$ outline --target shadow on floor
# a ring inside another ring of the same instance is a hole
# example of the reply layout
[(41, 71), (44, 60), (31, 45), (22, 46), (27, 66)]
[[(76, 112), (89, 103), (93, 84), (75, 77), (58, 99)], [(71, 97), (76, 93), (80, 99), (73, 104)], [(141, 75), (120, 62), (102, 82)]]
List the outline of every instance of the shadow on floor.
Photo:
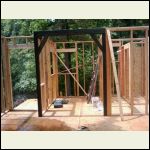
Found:
[[(0, 130), (5, 131), (71, 131), (76, 130), (72, 128), (68, 126), (67, 126), (65, 122), (54, 119), (40, 118), (31, 117), (29, 118), (28, 118), (21, 123), (18, 127), (15, 127), (13, 123), (12, 125), (12, 120), (8, 120), (6, 125), (2, 125), (4, 126), (0, 128), (2, 129)], [(19, 119), (20, 121), (22, 120), (20, 119)], [(16, 122), (17, 124), (17, 119)]]

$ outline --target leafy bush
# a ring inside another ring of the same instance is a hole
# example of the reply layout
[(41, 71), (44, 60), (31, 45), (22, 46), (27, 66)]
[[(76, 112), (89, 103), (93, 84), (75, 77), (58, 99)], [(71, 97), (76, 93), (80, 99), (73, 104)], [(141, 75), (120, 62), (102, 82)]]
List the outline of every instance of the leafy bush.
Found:
[(13, 86), (13, 92), (17, 94), (20, 93), (31, 93), (35, 92), (36, 88), (36, 79), (35, 66), (35, 62), (34, 53), (32, 49), (28, 50), (11, 50), (10, 61), (11, 59), (11, 70)]

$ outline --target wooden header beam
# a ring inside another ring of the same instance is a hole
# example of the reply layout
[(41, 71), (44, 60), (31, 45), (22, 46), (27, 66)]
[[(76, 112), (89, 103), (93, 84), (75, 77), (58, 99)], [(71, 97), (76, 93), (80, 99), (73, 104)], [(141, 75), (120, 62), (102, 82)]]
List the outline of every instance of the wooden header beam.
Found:
[(76, 52), (76, 49), (74, 48), (64, 48), (66, 49), (63, 48), (61, 49), (56, 49), (57, 52)]
[(30, 39), (31, 38), (35, 38), (32, 36), (9, 36), (11, 37), (6, 37), (4, 38), (8, 39), (21, 38), (26, 38), (24, 39), (28, 38)]
[(120, 39), (110, 39), (113, 41), (129, 41), (133, 40), (134, 41), (139, 41), (147, 39), (145, 38), (131, 38), (133, 39), (129, 38), (124, 38)]
[(60, 30), (46, 31), (40, 31), (34, 32), (34, 36), (37, 37), (46, 36), (44, 35), (55, 36), (63, 36), (76, 35), (91, 34), (98, 34), (105, 33), (105, 28), (100, 28), (96, 29), (84, 29), (70, 30)]
[(115, 32), (126, 31), (137, 30), (135, 31), (140, 30), (149, 30), (149, 26), (133, 26), (131, 27), (118, 27), (106, 28), (109, 30)]

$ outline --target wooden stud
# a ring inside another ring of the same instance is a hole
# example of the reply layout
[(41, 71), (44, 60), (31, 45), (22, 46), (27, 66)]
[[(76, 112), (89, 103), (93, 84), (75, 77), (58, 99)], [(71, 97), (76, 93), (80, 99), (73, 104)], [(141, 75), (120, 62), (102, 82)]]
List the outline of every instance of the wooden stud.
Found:
[(5, 104), (5, 100), (4, 91), (3, 80), (3, 76), (2, 63), (1, 64), (1, 113), (4, 113), (6, 109)]
[(94, 63), (94, 44), (93, 46), (94, 43), (92, 41), (92, 59), (93, 71), (94, 71), (95, 64)]
[(125, 93), (123, 95), (126, 99), (126, 83), (125, 85), (126, 81), (126, 74), (125, 69), (126, 63), (126, 59), (125, 55), (126, 57), (125, 52), (125, 47), (123, 45), (123, 88), (124, 86), (123, 90), (124, 89), (123, 93)]
[(66, 74), (64, 74), (65, 78), (65, 96), (67, 96), (67, 88), (66, 84), (67, 84), (66, 78)]
[(129, 65), (130, 69), (128, 70), (130, 70), (129, 77), (129, 85), (130, 83), (129, 92), (129, 97), (131, 104), (131, 114), (132, 116), (134, 112), (133, 108), (134, 110), (134, 80), (132, 79), (134, 79), (133, 75), (134, 71), (134, 52), (133, 37), (133, 30), (131, 30), (130, 32), (131, 40), (131, 44), (129, 52), (130, 52), (129, 56), (130, 54), (129, 58), (130, 62)]
[[(103, 92), (104, 102), (103, 100), (104, 106), (104, 116), (111, 116), (111, 102), (112, 104), (111, 99), (111, 61), (109, 45), (108, 41), (108, 37), (104, 34), (102, 34), (102, 38), (103, 52)], [(106, 48), (105, 46), (106, 43)]]
[[(98, 51), (99, 63), (99, 96), (102, 101), (103, 101), (103, 60), (102, 49), (101, 51), (98, 47)], [(101, 35), (99, 40), (102, 45), (102, 37)]]
[(120, 85), (120, 92), (122, 97), (122, 81), (121, 80), (122, 74), (121, 70), (122, 72), (121, 67), (122, 63), (121, 58), (122, 51), (121, 50), (121, 45), (118, 50), (118, 59), (119, 63), (118, 68), (118, 77)]
[(4, 40), (5, 39), (1, 38), (1, 45), (2, 43), (1, 48), (1, 57), (2, 55), (1, 60), (1, 113), (4, 113), (6, 110), (6, 103), (5, 105), (6, 102), (4, 90), (4, 82), (3, 84), (4, 80), (4, 78), (3, 75), (4, 77), (3, 70), (3, 60), (2, 62), (3, 57), (3, 53), (4, 49), (3, 51), (4, 46), (3, 48)]
[(51, 46), (53, 53), (52, 51), (53, 63), (53, 72), (55, 75), (53, 77), (53, 100), (57, 98), (57, 74), (56, 76), (57, 70), (57, 65), (56, 54), (55, 56), (56, 51), (54, 43), (52, 41), (52, 46), (51, 44), (52, 48)]
[(49, 49), (50, 45), (49, 47), (49, 42), (46, 42), (45, 49), (45, 61), (46, 65), (45, 63), (46, 69), (45, 71), (46, 75), (46, 86), (47, 98), (46, 96), (47, 101), (47, 105), (48, 105), (53, 102), (52, 101), (50, 90), (51, 83), (50, 76), (50, 53)]
[[(56, 59), (56, 95), (57, 97), (59, 92), (57, 91), (59, 91), (58, 80), (58, 60), (56, 56), (55, 55)], [(54, 45), (55, 50), (56, 52), (56, 42)]]
[[(41, 100), (42, 104), (41, 102), (42, 108), (42, 113), (44, 113), (47, 109), (46, 94), (46, 89), (45, 74), (45, 45), (42, 49), (40, 54), (39, 55), (40, 72), (40, 81), (41, 95)], [(40, 43), (42, 41), (39, 41), (39, 45)]]
[(112, 84), (112, 94), (113, 96), (115, 92), (114, 83), (114, 78), (113, 71), (111, 71), (111, 75), (112, 79), (111, 78)]
[(13, 108), (13, 103), (12, 88), (11, 77), (10, 62), (9, 52), (7, 40), (4, 37), (2, 40), (2, 48), (3, 60), (2, 58), (3, 69), (4, 77), (3, 75), (4, 81), (4, 90), (5, 94), (6, 106), (6, 110), (12, 110)]
[(67, 48), (63, 49), (58, 49), (55, 51), (60, 52), (72, 52), (70, 53), (75, 52), (76, 52), (76, 49), (74, 48)]
[(47, 85), (46, 80), (47, 68), (46, 55), (46, 44), (48, 43), (45, 43), (45, 44), (42, 51), (43, 53), (43, 58), (42, 56), (43, 62), (43, 79), (45, 84), (44, 89), (44, 98), (45, 108), (47, 111), (48, 103), (47, 99), (48, 101), (47, 97), (48, 99)]
[[(52, 79), (52, 75), (51, 77), (52, 73), (51, 71), (52, 67), (52, 52), (49, 50), (49, 67), (48, 65), (49, 69), (49, 84), (48, 82), (49, 86), (49, 92), (50, 92), (49, 94), (50, 104), (53, 100), (53, 87), (52, 82), (53, 84)], [(49, 41), (49, 49), (51, 48), (51, 44)]]
[[(78, 52), (77, 43), (75, 43), (76, 54), (75, 58), (76, 56), (76, 79), (79, 83), (79, 79), (78, 68)], [(79, 87), (77, 83), (77, 96), (79, 96)]]
[[(77, 96), (76, 87), (76, 83), (74, 79), (74, 95)], [(76, 78), (76, 74), (74, 74), (75, 79)], [(84, 88), (84, 90), (85, 90), (85, 89)]]
[(144, 55), (145, 57), (144, 52), (144, 43), (141, 43), (141, 49), (142, 47), (141, 56), (141, 68), (142, 66), (141, 71), (141, 75), (142, 73), (141, 78), (141, 96), (145, 97), (144, 96), (144, 64), (143, 66), (144, 62)]
[(123, 120), (123, 116), (122, 103), (120, 92), (119, 81), (118, 80), (117, 71), (116, 67), (114, 54), (113, 49), (113, 47), (111, 39), (110, 31), (108, 29), (107, 32), (107, 36), (108, 40), (107, 38), (108, 41), (110, 52), (112, 63), (113, 72), (114, 76), (115, 82), (117, 93), (117, 98), (119, 103), (119, 107), (121, 120)]
[(84, 91), (86, 89), (85, 86), (86, 88), (85, 77), (85, 60), (84, 62), (85, 58), (85, 50), (84, 43), (82, 43), (83, 53), (82, 52), (83, 58), (83, 78), (84, 82), (83, 80), (84, 84)]
[(149, 101), (148, 103), (149, 99), (149, 40), (148, 33), (149, 35), (148, 30), (146, 30), (145, 33), (146, 40), (145, 41), (145, 114), (148, 115), (148, 107)]
[[(103, 60), (102, 56), (100, 57), (99, 55), (99, 88), (100, 86), (99, 90), (99, 94), (102, 101), (103, 101)], [(99, 52), (99, 51), (98, 50), (98, 52)]]
[(121, 47), (121, 58), (120, 62), (122, 62), (121, 66), (120, 70), (121, 68), (121, 76), (122, 74), (121, 78), (122, 82), (120, 83), (122, 83), (121, 88), (122, 86), (122, 96), (125, 96), (125, 92), (124, 91), (125, 87), (125, 83), (124, 80), (125, 82), (124, 77), (125, 79), (124, 75), (125, 77), (124, 73), (125, 75), (124, 70), (124, 62), (125, 64), (124, 56), (125, 50), (124, 52), (124, 47)]

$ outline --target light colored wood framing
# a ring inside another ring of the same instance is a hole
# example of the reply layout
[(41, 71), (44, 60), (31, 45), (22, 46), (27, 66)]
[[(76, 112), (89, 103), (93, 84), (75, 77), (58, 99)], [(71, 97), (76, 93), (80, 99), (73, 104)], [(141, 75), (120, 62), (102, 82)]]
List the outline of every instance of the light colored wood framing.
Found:
[(110, 116), (112, 115), (112, 110), (111, 112), (112, 108), (112, 102), (111, 97), (112, 99), (111, 90), (111, 58), (110, 51), (110, 47), (109, 43), (110, 37), (109, 38), (107, 32), (106, 34), (106, 60), (107, 74), (107, 115)]
[(145, 38), (146, 36), (145, 43), (145, 114), (147, 115), (148, 114), (148, 110), (149, 98), (149, 43), (148, 30), (146, 30), (145, 33)]
[(93, 72), (95, 67), (94, 58), (94, 43), (92, 41), (92, 60), (93, 70)]
[(4, 52), (3, 47), (4, 49), (3, 45), (4, 43), (2, 37), (1, 39), (1, 45), (2, 43), (1, 48), (1, 114), (5, 112), (6, 110), (6, 102), (4, 88), (4, 82), (3, 84), (4, 80), (4, 78), (3, 75), (4, 77), (3, 70), (3, 60), (2, 62), (3, 56), (3, 50)]
[(76, 49), (74, 48), (66, 48), (64, 49), (58, 49), (55, 51), (60, 52), (76, 52)]
[[(41, 102), (42, 106), (42, 113), (44, 113), (47, 109), (46, 94), (46, 85), (45, 70), (45, 61), (44, 63), (45, 59), (45, 46), (44, 46), (40, 54), (39, 55), (39, 59), (40, 73), (40, 79), (41, 83), (40, 81), (41, 92), (41, 96), (42, 104)], [(39, 38), (38, 43), (40, 46), (41, 41)]]
[[(75, 47), (76, 51), (75, 55), (76, 63), (76, 79), (78, 82), (79, 83), (79, 76), (78, 71), (79, 73), (78, 68), (78, 50), (77, 43), (75, 43)], [(77, 96), (79, 96), (79, 85), (78, 83), (77, 86)], [(74, 77), (74, 76), (73, 75), (73, 77)], [(84, 91), (85, 91), (85, 90), (84, 89)]]
[(128, 70), (130, 70), (129, 73), (130, 71), (129, 76), (129, 86), (130, 84), (129, 93), (129, 98), (131, 105), (131, 115), (133, 115), (134, 111), (134, 79), (133, 75), (134, 71), (133, 60), (134, 62), (134, 56), (133, 58), (134, 54), (134, 50), (133, 39), (133, 30), (131, 30), (130, 33), (131, 43), (129, 53), (130, 53), (129, 60), (131, 60), (131, 62), (129, 64), (130, 69)]
[(51, 87), (51, 82), (50, 75), (51, 73), (50, 64), (51, 66), (50, 61), (50, 48), (49, 43), (47, 40), (45, 47), (45, 61), (46, 71), (45, 69), (46, 77), (46, 85), (47, 93), (46, 97), (47, 101), (47, 105), (51, 104), (52, 102)]
[[(74, 79), (74, 95), (77, 96), (76, 83)], [(74, 78), (76, 78), (76, 74), (74, 74)], [(85, 89), (84, 88), (84, 90), (85, 90)]]
[(3, 85), (2, 83), (3, 93), (4, 99), (3, 99), (5, 102), (4, 101), (5, 105), (5, 111), (10, 110), (14, 109), (13, 108), (13, 103), (12, 88), (11, 76), (10, 61), (10, 52), (8, 46), (8, 44), (6, 38), (2, 37), (1, 38), (1, 42), (2, 46), (1, 44), (2, 61), (2, 70), (3, 76), (2, 74), (3, 80)]
[(54, 76), (52, 77), (53, 81), (53, 99), (54, 101), (57, 97), (58, 93), (57, 88), (58, 90), (58, 81), (57, 83), (58, 79), (57, 81), (58, 76), (57, 65), (57, 58), (55, 54), (56, 52), (56, 46), (54, 42), (51, 42), (52, 56), (53, 68), (53, 72)]
[(66, 78), (66, 74), (64, 74), (65, 80), (65, 96), (67, 96), (67, 85), (66, 87), (67, 83)]
[[(149, 29), (149, 27), (148, 26), (145, 26), (141, 27), (126, 27), (110, 28), (110, 31), (113, 32), (122, 32), (126, 31), (130, 32), (130, 37), (128, 38), (112, 39), (113, 43), (116, 42), (121, 42), (122, 48), (119, 54), (120, 59), (119, 62), (120, 62), (119, 67), (120, 78), (121, 92), (121, 96), (123, 96), (131, 105), (131, 115), (135, 114), (134, 113), (134, 107), (135, 91), (137, 87), (137, 85), (135, 87), (135, 83), (137, 84), (137, 82), (134, 77), (135, 75), (135, 67), (134, 60), (136, 57), (134, 52), (137, 48), (136, 49), (135, 44), (141, 44), (141, 47), (145, 48), (141, 52), (141, 56), (143, 60), (141, 60), (141, 64), (142, 65), (138, 66), (142, 68), (141, 86), (144, 88), (142, 88), (143, 94), (142, 92), (141, 97), (144, 93), (145, 100), (145, 104), (143, 103), (141, 103), (145, 105), (145, 113), (146, 115), (148, 112), (147, 108), (148, 110), (148, 102), (147, 102), (149, 98), (148, 97), (149, 93), (147, 89), (149, 88), (149, 82), (146, 82), (149, 80), (148, 75), (149, 71), (146, 70), (148, 70), (149, 58), (149, 52), (147, 47), (149, 46), (147, 39), (149, 39), (148, 35)], [(133, 37), (133, 31), (145, 31), (145, 36), (139, 38)], [(127, 78), (129, 78), (129, 97), (125, 90), (128, 87), (125, 87), (126, 85)], [(129, 74), (126, 74), (126, 67), (129, 67)], [(131, 43), (126, 44), (124, 47), (123, 43), (127, 41)], [(125, 56), (125, 52), (130, 55)], [(127, 59), (129, 62), (129, 64), (126, 63)], [(117, 44), (114, 44), (114, 48), (116, 45)], [(139, 49), (140, 50), (143, 48)], [(142, 79), (144, 78), (145, 80)]]
[(123, 114), (122, 105), (122, 101), (120, 93), (120, 89), (119, 84), (117, 72), (115, 59), (114, 55), (112, 42), (111, 39), (111, 35), (109, 30), (107, 30), (108, 41), (109, 45), (110, 53), (112, 64), (113, 71), (115, 82), (117, 93), (117, 98), (119, 103), (119, 107), (121, 120), (123, 120)]
[[(102, 101), (103, 101), (103, 57), (102, 50), (98, 49), (99, 63), (99, 96)], [(102, 45), (102, 37), (101, 35), (99, 40)]]
[(100, 57), (100, 50), (98, 50), (99, 60), (99, 95), (101, 100), (103, 101), (103, 59), (102, 54)]
[(83, 80), (84, 84), (84, 91), (86, 87), (85, 77), (86, 79), (85, 74), (85, 63), (84, 58), (85, 60), (85, 50), (84, 43), (82, 43), (82, 47), (83, 51), (82, 55), (83, 61), (83, 78), (84, 82)]

